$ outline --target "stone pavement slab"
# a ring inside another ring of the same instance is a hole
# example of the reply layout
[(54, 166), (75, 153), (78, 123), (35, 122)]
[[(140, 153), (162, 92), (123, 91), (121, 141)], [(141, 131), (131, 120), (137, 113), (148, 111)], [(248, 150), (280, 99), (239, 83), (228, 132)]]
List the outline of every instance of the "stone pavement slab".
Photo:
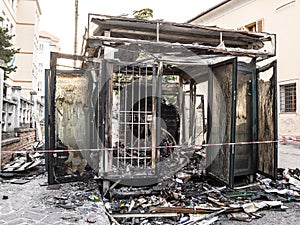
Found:
[[(62, 184), (60, 190), (47, 190), (47, 186), (40, 186), (39, 184), (47, 181), (47, 176), (44, 174), (36, 177), (29, 182), (24, 184), (10, 184), (7, 179), (2, 179), (2, 183), (0, 180), (0, 224), (7, 225), (27, 225), (35, 224), (42, 225), (57, 224), (62, 225), (79, 224), (89, 224), (86, 219), (89, 217), (93, 218), (96, 222), (97, 225), (107, 225), (111, 223), (105, 214), (104, 207), (101, 201), (91, 202), (86, 195), (89, 194), (86, 190), (78, 190), (83, 188), (82, 184), (73, 183), (71, 184)], [(69, 207), (64, 207), (65, 202), (56, 198), (62, 195), (69, 197), (68, 203), (72, 205), (71, 209), (66, 209)], [(89, 189), (98, 195), (99, 195), (98, 190)]]

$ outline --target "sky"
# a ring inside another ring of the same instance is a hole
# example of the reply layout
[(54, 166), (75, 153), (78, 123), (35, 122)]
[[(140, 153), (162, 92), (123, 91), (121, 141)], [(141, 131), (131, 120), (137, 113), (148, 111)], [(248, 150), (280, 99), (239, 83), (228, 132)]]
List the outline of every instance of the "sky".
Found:
[[(79, 4), (78, 33), (78, 46), (81, 46), (82, 42), (82, 37), (84, 33), (84, 27), (87, 26), (88, 20), (88, 13), (102, 14), (116, 16), (127, 14), (131, 16), (133, 11), (145, 8), (151, 8), (154, 13), (154, 19), (163, 19), (164, 21), (177, 22), (185, 22), (224, 0), (186, 0), (182, 1), (178, 0), (101, 0), (78, 0)], [(60, 38), (61, 53), (73, 53), (74, 43), (74, 34), (75, 0), (39, 0), (42, 13), (40, 21), (40, 30), (44, 30)]]

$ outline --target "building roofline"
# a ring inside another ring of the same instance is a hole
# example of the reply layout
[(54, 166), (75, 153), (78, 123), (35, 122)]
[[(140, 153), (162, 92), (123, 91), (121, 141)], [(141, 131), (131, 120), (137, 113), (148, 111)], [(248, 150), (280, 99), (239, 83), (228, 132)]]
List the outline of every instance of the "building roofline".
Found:
[(59, 42), (60, 40), (59, 38), (52, 34), (46, 31), (42, 30), (39, 32), (39, 37), (42, 38), (40, 37), (44, 38), (49, 39), (53, 41)]
[(190, 23), (199, 18), (207, 14), (223, 5), (228, 4), (226, 3), (233, 1), (231, 0), (226, 0), (224, 1), (223, 1), (214, 6), (203, 12), (202, 12), (198, 15), (193, 18), (188, 20), (187, 23)]
[(42, 13), (40, 5), (39, 0), (36, 0), (38, 10), (39, 10), (40, 15), (42, 15)]

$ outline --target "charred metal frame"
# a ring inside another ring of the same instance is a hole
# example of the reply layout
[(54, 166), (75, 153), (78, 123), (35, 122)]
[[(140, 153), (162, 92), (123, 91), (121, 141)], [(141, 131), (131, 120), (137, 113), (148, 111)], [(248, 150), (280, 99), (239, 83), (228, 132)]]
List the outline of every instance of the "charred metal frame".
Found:
[[(46, 105), (45, 116), (50, 129), (46, 134), (46, 149), (53, 150), (58, 149), (57, 143), (58, 139), (56, 117), (56, 78), (58, 73), (65, 73), (58, 70), (58, 59), (67, 59), (81, 62), (80, 73), (88, 78), (87, 95), (90, 100), (87, 104), (88, 111), (86, 131), (89, 141), (82, 147), (74, 150), (100, 150), (90, 153), (87, 157), (92, 161), (94, 172), (105, 181), (138, 180), (140, 185), (145, 183), (140, 181), (150, 179), (157, 180), (165, 164), (159, 165), (163, 154), (175, 159), (175, 163), (184, 165), (185, 161), (180, 158), (180, 150), (187, 149), (188, 155), (193, 153), (199, 147), (196, 143), (196, 123), (202, 123), (203, 131), (207, 125), (206, 138), (205, 142), (209, 144), (231, 143), (238, 141), (264, 141), (259, 139), (259, 120), (266, 119), (261, 116), (259, 109), (259, 73), (273, 68), (272, 80), (266, 82), (276, 83), (276, 61), (257, 69), (255, 62), (273, 56), (275, 52), (261, 51), (257, 48), (247, 49), (249, 42), (253, 41), (253, 46), (261, 46), (260, 35), (229, 31), (214, 28), (198, 27), (205, 37), (204, 40), (209, 42), (206, 31), (226, 33), (222, 35), (233, 45), (226, 49), (204, 45), (187, 44), (188, 34), (182, 38), (186, 41), (180, 44), (167, 42), (167, 38), (174, 39), (173, 32), (168, 35), (162, 26), (158, 31), (155, 23), (144, 21), (146, 29), (139, 24), (144, 22), (123, 18), (108, 17), (104, 20), (91, 20), (100, 26), (104, 27), (103, 33), (88, 38), (86, 46), (86, 56), (79, 56), (51, 53), (51, 71), (46, 73)], [(269, 153), (263, 154), (258, 144), (253, 144), (248, 151), (236, 149), (236, 145), (216, 147), (207, 147), (208, 162), (207, 172), (233, 188), (237, 176), (253, 176), (258, 171), (276, 178), (277, 162), (277, 143), (271, 143), (268, 148), (264, 148)], [(228, 86), (230, 90), (222, 89), (229, 92), (228, 101), (228, 120), (224, 129), (228, 128), (229, 136), (223, 139), (209, 139), (214, 135), (212, 130), (218, 128), (214, 123), (214, 116), (213, 99), (218, 92), (214, 92), (215, 69), (219, 71), (219, 76)], [(161, 119), (167, 106), (162, 104), (164, 92), (163, 80), (164, 75), (176, 75), (176, 105), (180, 118), (177, 122), (179, 132), (178, 136), (163, 126)], [(243, 81), (251, 100), (252, 110), (244, 112), (251, 123), (251, 128), (247, 140), (236, 140), (237, 130), (237, 98), (239, 90), (237, 86), (239, 75), (245, 71), (251, 79)], [(48, 184), (70, 181), (63, 176), (58, 179), (55, 169), (58, 165), (57, 158), (58, 153), (47, 153)], [(135, 29), (147, 32), (153, 36), (163, 33), (160, 37), (164, 41), (142, 40), (122, 37), (128, 25), (128, 30)], [(273, 93), (272, 98), (272, 124), (273, 130), (267, 134), (268, 141), (277, 139), (277, 127), (276, 86), (268, 86)], [(179, 51), (183, 48), (187, 48), (201, 58), (196, 60), (183, 55), (181, 59), (170, 58), (162, 52), (168, 48)], [(149, 51), (150, 59), (126, 61), (120, 57), (135, 55), (130, 51), (130, 46), (142, 46), (138, 53)], [(165, 24), (168, 29), (172, 28), (181, 34), (197, 27), (189, 25)], [(248, 154), (251, 166), (247, 169), (239, 166), (236, 156), (238, 152), (245, 160)], [(107, 59), (104, 53), (107, 48), (113, 49), (123, 53), (112, 58)], [(201, 97), (202, 120), (196, 120), (197, 97)], [(123, 173), (130, 167), (141, 168), (145, 173), (135, 175)], [(197, 93), (197, 85), (208, 82), (208, 89), (206, 93)], [(238, 62), (238, 56), (246, 56), (252, 60), (250, 64), (244, 65)], [(225, 168), (215, 167), (212, 160), (226, 161)], [(190, 78), (184, 70), (191, 67), (198, 76)], [(261, 159), (273, 160), (266, 170)], [(203, 64), (210, 69), (206, 72), (196, 71)], [(236, 42), (234, 38), (230, 39), (230, 35), (242, 38), (240, 43)], [(161, 141), (163, 134), (168, 136), (165, 145)], [(243, 41), (247, 42), (243, 49), (237, 48)], [(85, 74), (90, 68), (94, 68), (94, 74)], [(208, 105), (204, 106), (204, 95), (208, 98)], [(207, 124), (205, 124), (204, 112), (207, 108)], [(121, 23), (120, 38), (117, 21)], [(216, 36), (211, 35), (212, 42), (216, 42)], [(146, 93), (142, 102), (142, 95), (143, 90)], [(134, 97), (137, 92), (138, 97), (136, 103)], [(157, 52), (156, 48), (162, 48), (161, 52)], [(113, 96), (119, 94), (118, 100)], [(74, 179), (81, 179), (80, 175)], [(136, 142), (133, 136), (138, 137)], [(159, 57), (153, 56), (160, 53)], [(212, 58), (211, 63), (207, 58)], [(116, 120), (118, 125), (113, 125)], [(227, 153), (222, 156), (222, 151)], [(169, 149), (165, 150), (167, 144)]]

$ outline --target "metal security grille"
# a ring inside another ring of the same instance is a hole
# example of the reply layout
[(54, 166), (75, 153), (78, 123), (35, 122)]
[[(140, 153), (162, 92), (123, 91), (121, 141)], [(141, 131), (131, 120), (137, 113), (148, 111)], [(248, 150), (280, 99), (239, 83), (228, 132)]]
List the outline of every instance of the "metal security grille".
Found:
[(280, 112), (284, 113), (285, 112), (296, 112), (296, 83), (293, 83), (285, 85), (280, 85)]
[(116, 66), (113, 79), (114, 81), (114, 92), (115, 100), (113, 106), (113, 131), (112, 140), (117, 150), (115, 150), (113, 154), (114, 160), (114, 166), (120, 169), (124, 169), (131, 167), (145, 168), (151, 165), (151, 151), (152, 141), (151, 137), (152, 115), (152, 103), (151, 92), (152, 76), (150, 76), (147, 66), (144, 68), (132, 66), (120, 67), (122, 66)]
[(173, 157), (174, 152), (174, 148), (170, 147), (176, 145), (179, 140), (179, 132), (178, 93), (178, 83), (172, 79), (173, 75), (168, 75), (156, 76), (156, 67), (152, 65), (137, 65), (133, 66), (123, 65), (114, 65), (112, 77), (113, 83), (112, 126), (112, 134), (113, 154), (110, 153), (111, 163), (108, 167), (108, 171), (112, 174), (122, 171), (139, 170), (145, 172), (145, 169), (153, 169), (157, 167), (156, 163), (163, 161), (167, 158)]

